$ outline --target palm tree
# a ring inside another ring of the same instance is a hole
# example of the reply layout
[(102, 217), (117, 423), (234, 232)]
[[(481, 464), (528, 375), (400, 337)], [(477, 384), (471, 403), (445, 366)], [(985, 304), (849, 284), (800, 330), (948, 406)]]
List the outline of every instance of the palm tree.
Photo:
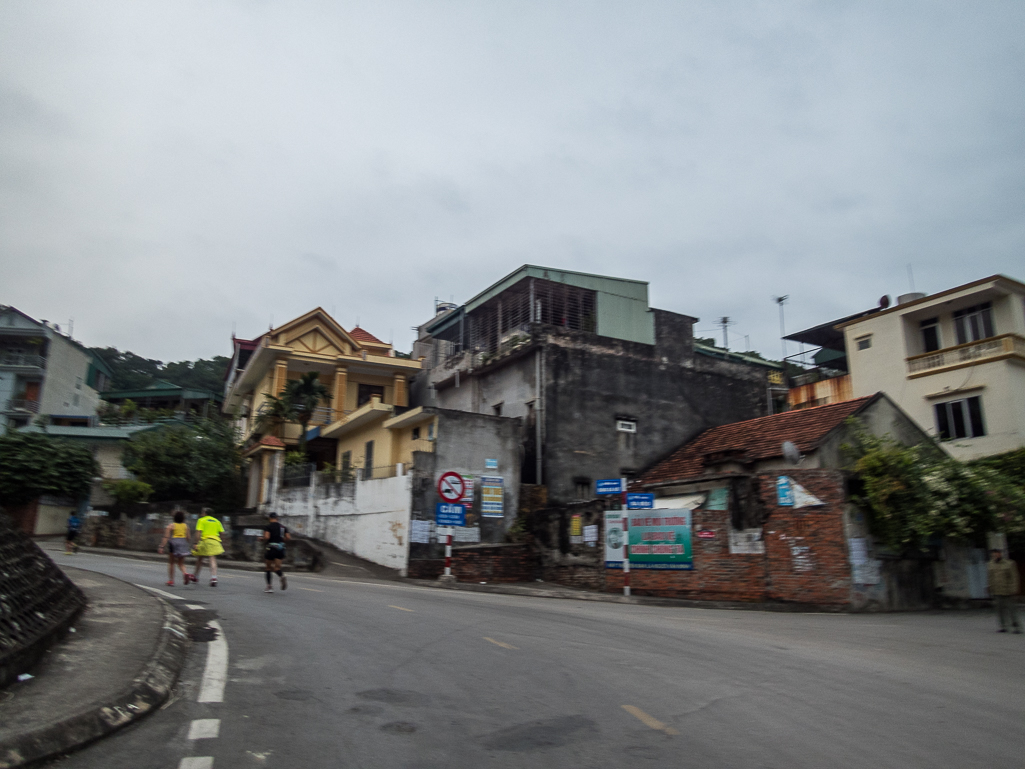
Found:
[(264, 393), (266, 400), (258, 413), (255, 425), (255, 430), (261, 433), (270, 432), (276, 435), (284, 423), (297, 420), (297, 409), (290, 399), (286, 389), (278, 396), (274, 396), (268, 393)]
[(330, 393), (326, 385), (319, 381), (319, 374), (315, 370), (304, 374), (297, 380), (289, 380), (283, 394), (292, 405), (295, 410), (295, 419), (301, 424), (301, 431), (298, 449), (302, 454), (306, 455), (306, 435), (309, 422), (320, 403), (331, 400)]

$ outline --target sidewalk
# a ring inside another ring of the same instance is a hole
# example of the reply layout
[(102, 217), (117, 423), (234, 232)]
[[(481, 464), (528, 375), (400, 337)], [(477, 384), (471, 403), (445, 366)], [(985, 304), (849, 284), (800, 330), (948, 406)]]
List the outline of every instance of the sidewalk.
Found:
[(86, 595), (89, 603), (74, 625), (75, 631), (51, 648), (33, 672), (34, 678), (0, 690), (0, 769), (21, 766), (74, 750), (113, 732), (153, 711), (166, 700), (184, 665), (188, 645), (186, 625), (178, 612), (162, 601), (129, 583), (95, 572), (65, 567), (64, 572)]

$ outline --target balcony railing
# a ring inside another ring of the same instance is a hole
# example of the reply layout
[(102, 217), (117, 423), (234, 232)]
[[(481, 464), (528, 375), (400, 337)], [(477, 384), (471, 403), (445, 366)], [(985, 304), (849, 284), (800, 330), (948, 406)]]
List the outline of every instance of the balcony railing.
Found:
[(936, 351), (909, 357), (907, 361), (909, 374), (917, 374), (960, 365), (1011, 355), (1025, 359), (1025, 338), (1015, 334), (1006, 334), (974, 342), (955, 346)]
[(46, 368), (46, 357), (34, 354), (16, 352), (0, 351), (0, 365), (9, 366), (25, 367), (42, 368)]
[(32, 413), (38, 413), (40, 405), (39, 401), (35, 400), (19, 399), (8, 399), (6, 411), (24, 411)]

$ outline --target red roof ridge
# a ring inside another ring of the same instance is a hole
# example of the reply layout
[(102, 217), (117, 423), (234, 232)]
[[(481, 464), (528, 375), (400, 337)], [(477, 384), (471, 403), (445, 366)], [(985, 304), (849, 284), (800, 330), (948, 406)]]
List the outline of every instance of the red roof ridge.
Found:
[(386, 346), (388, 345), (364, 329), (356, 325), (352, 330), (348, 332), (350, 337), (359, 342), (364, 342)]

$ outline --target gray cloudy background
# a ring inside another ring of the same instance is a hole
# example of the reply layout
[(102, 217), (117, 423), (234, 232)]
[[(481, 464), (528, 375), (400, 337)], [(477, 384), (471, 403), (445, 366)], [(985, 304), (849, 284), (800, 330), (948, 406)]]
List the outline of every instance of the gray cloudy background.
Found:
[(0, 300), (38, 318), (75, 322), (75, 338), (169, 361), (229, 353), (232, 327), (248, 338), (319, 305), (409, 351), (415, 325), (431, 316), (435, 296), (462, 302), (525, 262), (649, 281), (651, 305), (702, 317), (700, 332), (725, 313), (734, 319), (732, 346), (780, 355), (776, 294), (788, 293), (787, 326), (790, 332), (872, 306), (881, 295), (907, 292), (909, 263), (917, 289), (931, 292), (999, 272), (1023, 279), (1025, 232), (1025, 2), (684, 2), (389, 2), (3, 0), (0, 16)]

